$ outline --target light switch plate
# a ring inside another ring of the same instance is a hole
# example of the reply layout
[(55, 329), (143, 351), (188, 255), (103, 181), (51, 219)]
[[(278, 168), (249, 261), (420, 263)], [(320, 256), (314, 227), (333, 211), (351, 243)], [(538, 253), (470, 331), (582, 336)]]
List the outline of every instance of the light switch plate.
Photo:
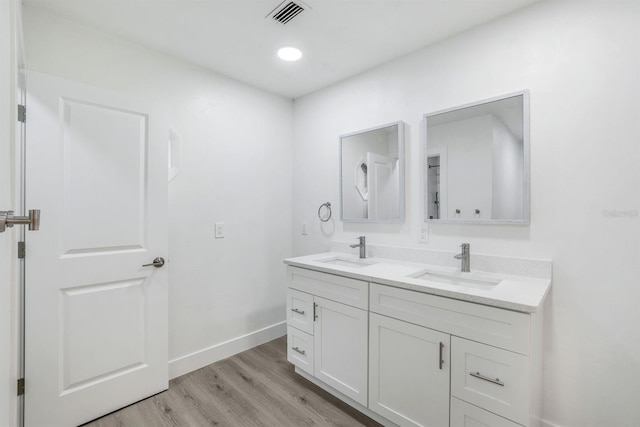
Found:
[(422, 223), (421, 225), (420, 223), (420, 228), (419, 232), (418, 241), (420, 243), (428, 243), (428, 233), (429, 235), (428, 223)]
[(215, 238), (224, 238), (224, 222), (216, 222), (215, 225)]

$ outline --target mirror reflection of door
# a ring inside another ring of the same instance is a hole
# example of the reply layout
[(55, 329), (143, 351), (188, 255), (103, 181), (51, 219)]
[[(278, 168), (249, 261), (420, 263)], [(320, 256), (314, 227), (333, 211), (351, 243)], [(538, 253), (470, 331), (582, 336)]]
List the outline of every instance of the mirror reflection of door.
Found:
[(404, 214), (403, 178), (403, 125), (400, 121), (392, 124), (341, 136), (341, 219), (345, 221), (366, 222), (402, 222)]
[(375, 153), (367, 153), (368, 177), (368, 185), (370, 196), (368, 199), (368, 211), (371, 218), (393, 218), (399, 216), (397, 199), (398, 175), (397, 159)]

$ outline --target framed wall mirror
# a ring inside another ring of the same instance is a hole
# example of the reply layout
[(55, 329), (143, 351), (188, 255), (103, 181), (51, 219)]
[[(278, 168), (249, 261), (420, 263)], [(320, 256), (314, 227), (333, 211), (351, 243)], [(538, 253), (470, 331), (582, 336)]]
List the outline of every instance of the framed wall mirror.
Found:
[(514, 93), (425, 115), (426, 141), (422, 163), (424, 182), (424, 213), (426, 221), (435, 222), (483, 224), (520, 224), (525, 225), (529, 223), (529, 97), (528, 90)]
[(340, 178), (341, 200), (341, 220), (348, 222), (404, 222), (404, 123), (400, 121), (340, 136)]

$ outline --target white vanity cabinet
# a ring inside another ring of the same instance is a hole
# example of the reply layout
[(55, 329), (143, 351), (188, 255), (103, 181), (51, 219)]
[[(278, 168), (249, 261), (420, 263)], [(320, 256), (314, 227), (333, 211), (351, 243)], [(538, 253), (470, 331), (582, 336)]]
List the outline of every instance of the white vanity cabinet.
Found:
[(302, 370), (358, 403), (366, 407), (367, 403), (368, 283), (361, 281), (294, 267), (288, 267), (287, 326), (287, 350), (288, 360)]
[(288, 360), (296, 366), (296, 371), (386, 426), (459, 427), (540, 427), (542, 347), (542, 303), (535, 313), (522, 312), (376, 283), (374, 277), (363, 276), (363, 280), (313, 270), (289, 265), (287, 269), (288, 281), (287, 308)]

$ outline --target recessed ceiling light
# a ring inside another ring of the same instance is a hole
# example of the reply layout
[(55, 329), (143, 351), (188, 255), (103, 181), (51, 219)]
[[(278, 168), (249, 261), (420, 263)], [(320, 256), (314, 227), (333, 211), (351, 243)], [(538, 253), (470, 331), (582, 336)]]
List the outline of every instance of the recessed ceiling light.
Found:
[(293, 47), (284, 47), (279, 49), (277, 53), (279, 58), (286, 61), (295, 61), (299, 60), (302, 56), (302, 52), (298, 49)]

